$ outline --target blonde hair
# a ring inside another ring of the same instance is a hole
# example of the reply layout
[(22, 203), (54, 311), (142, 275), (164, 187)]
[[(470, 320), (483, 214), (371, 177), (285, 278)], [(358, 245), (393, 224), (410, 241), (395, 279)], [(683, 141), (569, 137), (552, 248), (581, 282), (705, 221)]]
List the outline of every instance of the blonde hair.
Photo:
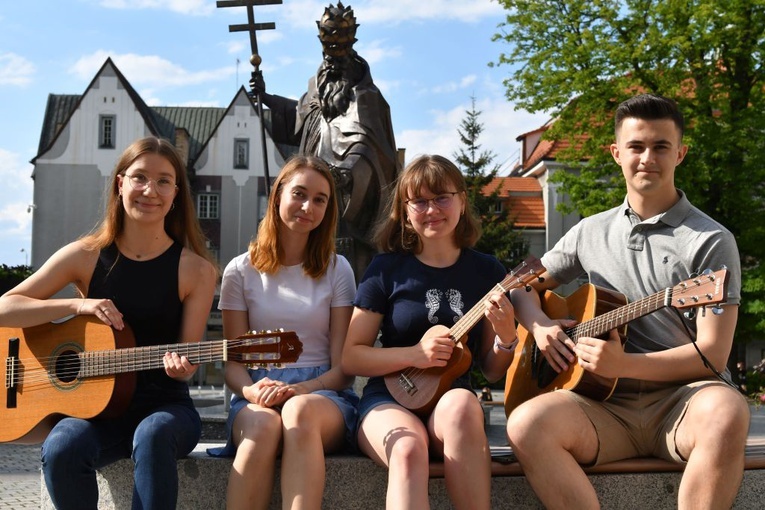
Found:
[(297, 155), (289, 159), (280, 172), (272, 187), (265, 216), (259, 226), (256, 238), (249, 243), (249, 252), (251, 264), (260, 272), (271, 274), (278, 272), (284, 258), (283, 249), (279, 240), (281, 220), (279, 213), (279, 200), (284, 187), (297, 174), (308, 168), (317, 172), (329, 183), (330, 193), (325, 214), (319, 226), (310, 232), (303, 262), (303, 271), (311, 278), (320, 278), (325, 274), (335, 254), (335, 236), (338, 219), (338, 208), (334, 180), (327, 164), (320, 158), (311, 156)]
[(480, 222), (467, 200), (467, 192), (466, 183), (463, 175), (453, 162), (440, 155), (422, 155), (410, 162), (397, 178), (395, 190), (391, 195), (387, 207), (388, 214), (376, 225), (374, 239), (378, 249), (384, 252), (395, 252), (420, 253), (422, 249), (421, 238), (407, 221), (405, 210), (410, 192), (417, 193), (422, 189), (427, 187), (434, 195), (454, 191), (460, 192), (465, 200), (465, 210), (454, 230), (454, 241), (459, 248), (473, 247), (480, 237), (482, 232)]
[(120, 198), (118, 176), (124, 176), (127, 169), (143, 154), (157, 154), (170, 162), (175, 171), (175, 181), (178, 189), (173, 206), (164, 218), (164, 229), (171, 238), (212, 263), (218, 269), (218, 265), (206, 246), (206, 239), (199, 224), (193, 202), (185, 166), (178, 151), (168, 140), (152, 136), (136, 140), (124, 150), (116, 164), (111, 176), (111, 182), (107, 191), (105, 212), (101, 221), (94, 231), (81, 238), (87, 249), (100, 250), (114, 243), (124, 227), (125, 219), (125, 211)]

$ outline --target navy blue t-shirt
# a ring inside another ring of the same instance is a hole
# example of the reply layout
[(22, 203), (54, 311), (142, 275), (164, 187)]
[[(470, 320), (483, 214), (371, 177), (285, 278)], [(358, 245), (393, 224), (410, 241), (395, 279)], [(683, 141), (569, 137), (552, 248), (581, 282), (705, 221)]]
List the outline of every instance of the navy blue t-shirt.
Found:
[[(438, 324), (450, 328), (497, 284), (505, 278), (507, 272), (496, 258), (470, 249), (463, 249), (457, 262), (450, 267), (438, 268), (425, 265), (412, 254), (390, 253), (376, 255), (367, 269), (358, 287), (354, 305), (383, 315), (381, 326), (381, 342), (384, 347), (405, 347), (417, 344), (429, 328)], [(481, 338), (483, 319), (469, 333), (468, 346), (474, 354)]]

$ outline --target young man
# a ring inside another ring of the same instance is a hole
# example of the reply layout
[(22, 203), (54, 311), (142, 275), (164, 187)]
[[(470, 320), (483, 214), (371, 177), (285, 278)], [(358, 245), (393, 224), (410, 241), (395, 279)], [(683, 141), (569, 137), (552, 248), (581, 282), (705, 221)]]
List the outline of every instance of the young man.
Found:
[(695, 320), (685, 320), (673, 308), (665, 308), (629, 323), (624, 350), (614, 330), (607, 341), (581, 337), (576, 344), (562, 331), (574, 322), (550, 319), (541, 308), (537, 292), (512, 292), (517, 319), (532, 333), (547, 362), (558, 372), (577, 362), (585, 371), (619, 380), (613, 396), (602, 403), (567, 390), (541, 394), (516, 408), (507, 421), (508, 438), (532, 487), (547, 508), (599, 508), (597, 496), (581, 467), (632, 457), (651, 456), (686, 463), (678, 497), (678, 508), (731, 508), (742, 479), (749, 415), (748, 405), (737, 391), (713, 375), (691, 343), (690, 332), (706, 358), (729, 379), (725, 367), (732, 344), (740, 299), (741, 277), (738, 251), (732, 233), (693, 206), (674, 184), (675, 168), (681, 163), (688, 149), (682, 142), (684, 123), (674, 101), (648, 94), (632, 98), (619, 105), (615, 118), (616, 143), (611, 145), (612, 156), (622, 169), (628, 192), (623, 205), (587, 218), (570, 230), (542, 260), (547, 276), (536, 290), (552, 289), (586, 274), (591, 284), (619, 292), (632, 302), (673, 286), (707, 268), (716, 271), (726, 265), (730, 273), (727, 301), (723, 314), (697, 312)]

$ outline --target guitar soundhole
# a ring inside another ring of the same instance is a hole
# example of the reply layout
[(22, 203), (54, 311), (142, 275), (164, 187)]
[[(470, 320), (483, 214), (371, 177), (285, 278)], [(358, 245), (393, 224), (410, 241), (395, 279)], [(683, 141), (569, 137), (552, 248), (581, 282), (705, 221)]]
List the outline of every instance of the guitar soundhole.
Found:
[(55, 361), (55, 375), (58, 380), (65, 383), (70, 383), (76, 380), (80, 370), (80, 360), (76, 351), (64, 351), (58, 355)]

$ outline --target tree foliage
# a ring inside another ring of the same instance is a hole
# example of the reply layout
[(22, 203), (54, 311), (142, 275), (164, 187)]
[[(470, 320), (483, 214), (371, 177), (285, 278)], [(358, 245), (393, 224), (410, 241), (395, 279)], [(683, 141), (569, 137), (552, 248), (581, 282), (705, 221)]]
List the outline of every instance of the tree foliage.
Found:
[(506, 210), (497, 213), (495, 206), (499, 198), (499, 188), (490, 195), (484, 195), (483, 190), (497, 175), (499, 167), (492, 164), (496, 156), (491, 151), (482, 150), (478, 140), (483, 130), (483, 125), (479, 120), (481, 112), (476, 110), (475, 98), (471, 98), (472, 105), (461, 122), (458, 132), (463, 147), (453, 154), (456, 163), (465, 176), (468, 192), (468, 200), (482, 221), (483, 233), (475, 248), (479, 251), (495, 255), (505, 267), (510, 269), (516, 266), (524, 257), (528, 248), (521, 233), (516, 230), (512, 219)]
[(765, 287), (765, 268), (760, 264), (765, 253), (765, 211), (763, 207), (763, 187), (765, 183), (765, 69), (765, 2), (761, 0), (548, 0), (498, 0), (508, 11), (493, 40), (509, 44), (508, 52), (501, 53), (496, 64), (510, 66), (510, 75), (505, 81), (507, 99), (532, 112), (547, 111), (558, 118), (547, 136), (557, 139), (586, 134), (588, 138), (564, 153), (561, 159), (579, 164), (586, 159), (579, 173), (555, 173), (574, 208), (585, 216), (618, 204), (624, 198), (625, 184), (606, 149), (613, 140), (612, 115), (619, 103), (639, 92), (651, 92), (676, 99), (687, 120), (685, 143), (690, 146), (689, 153), (676, 175), (677, 186), (686, 192), (691, 202), (730, 229), (736, 236), (744, 270), (742, 309), (737, 334), (739, 341), (760, 337), (765, 330), (765, 303), (762, 291)]
[(8, 266), (3, 263), (0, 267), (0, 296), (17, 285), (33, 273), (30, 267), (25, 265), (13, 266)]

